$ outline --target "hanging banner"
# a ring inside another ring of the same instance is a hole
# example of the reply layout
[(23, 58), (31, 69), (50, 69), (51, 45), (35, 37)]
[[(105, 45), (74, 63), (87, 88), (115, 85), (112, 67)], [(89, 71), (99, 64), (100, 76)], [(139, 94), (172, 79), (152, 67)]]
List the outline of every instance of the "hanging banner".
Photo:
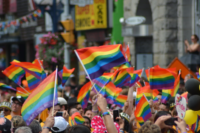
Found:
[(0, 0), (0, 14), (3, 14), (3, 0)]
[(9, 12), (13, 13), (17, 12), (17, 1), (15, 0), (10, 0), (9, 11)]
[(94, 3), (91, 5), (87, 5), (83, 7), (75, 6), (75, 27), (76, 31), (84, 30), (95, 29), (103, 28), (107, 28), (107, 0), (94, 0)]

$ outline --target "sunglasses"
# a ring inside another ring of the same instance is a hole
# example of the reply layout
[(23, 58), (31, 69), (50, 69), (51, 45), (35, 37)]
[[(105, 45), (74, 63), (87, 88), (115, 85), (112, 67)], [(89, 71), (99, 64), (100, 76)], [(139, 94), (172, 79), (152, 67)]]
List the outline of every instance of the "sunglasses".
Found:
[(6, 112), (11, 111), (9, 109), (5, 108), (0, 108), (0, 111), (2, 111)]

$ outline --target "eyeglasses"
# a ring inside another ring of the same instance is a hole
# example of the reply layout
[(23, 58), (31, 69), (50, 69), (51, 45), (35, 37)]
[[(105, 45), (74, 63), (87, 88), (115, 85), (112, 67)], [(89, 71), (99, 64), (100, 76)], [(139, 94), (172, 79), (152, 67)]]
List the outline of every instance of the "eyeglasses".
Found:
[(18, 106), (21, 106), (21, 103), (16, 102), (18, 103), (14, 102), (11, 104), (14, 104)]
[(0, 111), (2, 111), (6, 112), (11, 111), (9, 109), (5, 108), (0, 108)]

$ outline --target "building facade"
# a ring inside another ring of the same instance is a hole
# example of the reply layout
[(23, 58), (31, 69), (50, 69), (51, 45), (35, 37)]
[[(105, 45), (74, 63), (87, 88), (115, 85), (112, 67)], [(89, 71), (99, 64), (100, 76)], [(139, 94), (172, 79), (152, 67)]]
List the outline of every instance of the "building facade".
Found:
[[(184, 53), (184, 41), (187, 40), (191, 42), (190, 38), (192, 34), (197, 33), (199, 36), (199, 32), (197, 32), (195, 22), (195, 10), (196, 0), (124, 0), (124, 18), (125, 20), (131, 17), (136, 16), (142, 16), (146, 18), (145, 22), (139, 25), (135, 26), (131, 26), (125, 25), (122, 30), (124, 38), (124, 42), (129, 42), (130, 47), (131, 51), (131, 61), (132, 65), (137, 66), (137, 64), (142, 64), (135, 68), (140, 69), (143, 67), (150, 67), (154, 65), (159, 65), (162, 67), (166, 67), (172, 62), (175, 57), (181, 57)], [(143, 61), (143, 64), (139, 63)], [(147, 62), (147, 64), (144, 63)]]

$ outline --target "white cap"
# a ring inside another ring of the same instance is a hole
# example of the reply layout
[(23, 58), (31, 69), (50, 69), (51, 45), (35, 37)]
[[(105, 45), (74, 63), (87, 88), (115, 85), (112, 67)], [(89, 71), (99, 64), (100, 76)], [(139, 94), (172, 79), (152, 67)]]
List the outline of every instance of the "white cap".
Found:
[(50, 129), (54, 132), (61, 132), (65, 130), (69, 124), (64, 118), (59, 116), (60, 117), (54, 117), (55, 121), (54, 126)]
[(67, 105), (67, 101), (62, 97), (58, 97), (58, 101), (60, 104), (61, 105)]

